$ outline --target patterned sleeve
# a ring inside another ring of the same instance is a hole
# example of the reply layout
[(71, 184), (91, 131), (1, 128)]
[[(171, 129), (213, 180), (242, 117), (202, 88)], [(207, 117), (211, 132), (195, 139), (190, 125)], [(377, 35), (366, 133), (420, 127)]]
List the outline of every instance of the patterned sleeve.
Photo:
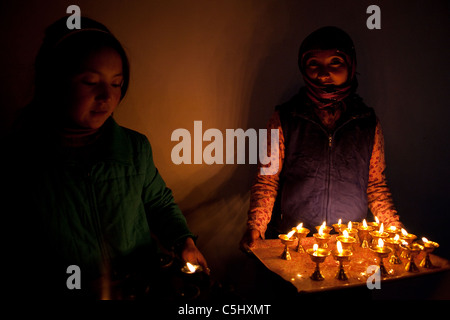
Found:
[[(272, 128), (278, 130), (278, 141), (273, 141), (269, 138), (267, 140), (267, 150), (270, 154), (271, 162), (266, 165), (259, 164), (258, 171), (254, 184), (251, 188), (250, 203), (247, 225), (248, 229), (255, 229), (259, 231), (262, 238), (265, 238), (265, 233), (267, 229), (267, 226), (270, 221), (275, 200), (277, 196), (279, 184), (279, 178), (284, 158), (284, 139), (279, 114), (276, 110), (267, 124), (267, 137), (272, 137), (270, 134)], [(278, 170), (273, 174), (262, 175), (260, 168), (268, 167), (275, 162), (274, 161), (278, 161)], [(272, 143), (279, 143), (279, 148), (273, 148), (277, 151), (273, 152), (271, 148)]]
[(369, 178), (367, 191), (368, 199), (368, 205), (371, 212), (379, 219), (380, 223), (383, 223), (385, 227), (391, 226), (402, 227), (402, 225), (393, 202), (392, 195), (387, 184), (385, 173), (386, 166), (384, 148), (384, 138), (380, 122), (377, 120), (377, 125), (375, 130), (374, 145), (370, 161)]

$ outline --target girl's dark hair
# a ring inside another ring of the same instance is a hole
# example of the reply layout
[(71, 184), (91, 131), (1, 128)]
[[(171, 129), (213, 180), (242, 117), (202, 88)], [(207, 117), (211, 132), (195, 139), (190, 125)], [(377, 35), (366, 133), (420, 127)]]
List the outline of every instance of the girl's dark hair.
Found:
[(123, 99), (128, 89), (130, 73), (129, 66), (129, 62), (124, 48), (107, 27), (96, 21), (86, 17), (81, 17), (81, 29), (69, 29), (66, 24), (67, 17), (63, 17), (52, 24), (46, 29), (44, 38), (35, 60), (34, 91), (34, 95), (31, 102), (23, 111), (21, 116), (29, 120), (37, 117), (45, 119), (48, 121), (56, 120), (62, 110), (61, 102), (66, 89), (67, 82), (69, 78), (77, 73), (83, 62), (90, 54), (105, 47), (114, 49), (120, 55), (122, 62), (123, 83), (121, 89), (121, 99)]
[(114, 49), (121, 56), (123, 67), (123, 82), (121, 99), (125, 96), (129, 82), (129, 64), (127, 56), (124, 49), (120, 43), (108, 29), (102, 24), (96, 21), (86, 17), (81, 17), (81, 29), (69, 29), (66, 25), (67, 16), (50, 25), (46, 30), (43, 43), (37, 55), (35, 62), (35, 97), (39, 99), (43, 96), (43, 98), (48, 98), (48, 95), (54, 94), (55, 85), (63, 78), (73, 75), (77, 70), (84, 59), (93, 52), (102, 48), (107, 47)]

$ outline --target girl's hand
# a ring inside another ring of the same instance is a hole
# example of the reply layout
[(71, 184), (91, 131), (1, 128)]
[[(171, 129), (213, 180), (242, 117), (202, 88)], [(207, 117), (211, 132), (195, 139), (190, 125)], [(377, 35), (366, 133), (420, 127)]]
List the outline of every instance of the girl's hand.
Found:
[(185, 243), (181, 252), (181, 258), (186, 262), (188, 262), (192, 264), (200, 265), (203, 269), (205, 273), (209, 275), (210, 273), (210, 269), (208, 268), (206, 260), (196, 246), (192, 238), (188, 237), (185, 242)]
[(254, 246), (256, 239), (257, 241), (260, 237), (260, 232), (254, 229), (247, 229), (241, 240), (240, 245), (241, 250), (247, 253), (250, 253), (250, 248)]

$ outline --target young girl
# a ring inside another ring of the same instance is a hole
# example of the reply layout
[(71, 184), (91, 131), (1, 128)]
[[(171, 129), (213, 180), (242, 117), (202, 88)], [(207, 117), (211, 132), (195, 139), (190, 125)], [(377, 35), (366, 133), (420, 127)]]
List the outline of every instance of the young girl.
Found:
[(258, 175), (252, 188), (247, 228), (240, 245), (246, 251), (257, 238), (274, 237), (281, 233), (285, 233), (300, 223), (311, 230), (325, 222), (329, 225), (342, 221), (361, 221), (366, 218), (368, 209), (386, 226), (401, 225), (384, 175), (385, 168), (383, 135), (380, 124), (373, 110), (365, 105), (355, 92), (357, 87), (356, 70), (356, 56), (352, 40), (345, 32), (335, 27), (324, 27), (310, 34), (303, 42), (299, 51), (298, 63), (305, 82), (305, 87), (287, 103), (277, 107), (268, 125), (268, 129), (278, 129), (280, 134), (280, 149), (279, 157), (280, 169), (276, 175)]
[[(168, 249), (175, 249), (183, 261), (202, 266), (208, 272), (206, 260), (196, 247), (183, 215), (154, 165), (151, 146), (144, 135), (118, 125), (113, 118), (113, 112), (125, 95), (129, 84), (129, 72), (128, 59), (122, 46), (105, 26), (88, 18), (81, 19), (81, 29), (68, 30), (65, 17), (48, 28), (35, 65), (35, 93), (33, 101), (24, 111), (16, 134), (13, 153), (15, 161), (14, 194), (21, 198), (15, 205), (15, 223), (20, 225), (23, 254), (29, 266), (39, 267), (37, 275), (52, 294), (71, 291), (66, 287), (67, 266), (75, 265), (80, 268), (83, 284), (80, 291), (85, 293), (99, 279), (122, 279), (134, 274), (157, 275), (159, 265), (157, 240)], [(34, 288), (39, 292), (45, 288)]]

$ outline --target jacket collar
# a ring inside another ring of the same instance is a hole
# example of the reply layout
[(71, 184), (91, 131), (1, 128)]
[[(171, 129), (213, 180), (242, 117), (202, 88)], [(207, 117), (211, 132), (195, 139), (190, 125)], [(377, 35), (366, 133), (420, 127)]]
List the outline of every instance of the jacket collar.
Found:
[(126, 133), (125, 129), (118, 125), (116, 121), (111, 117), (104, 123), (104, 131), (98, 142), (101, 150), (98, 160), (103, 161), (117, 162), (128, 165), (132, 164), (132, 150), (130, 144), (130, 139)]
[(125, 165), (132, 165), (132, 149), (130, 145), (130, 140), (124, 128), (118, 125), (111, 116), (104, 124), (100, 130), (102, 131), (99, 138), (91, 145), (79, 148), (65, 148), (59, 149), (60, 156), (62, 157), (63, 163), (70, 165), (91, 164), (101, 162), (113, 162)]

